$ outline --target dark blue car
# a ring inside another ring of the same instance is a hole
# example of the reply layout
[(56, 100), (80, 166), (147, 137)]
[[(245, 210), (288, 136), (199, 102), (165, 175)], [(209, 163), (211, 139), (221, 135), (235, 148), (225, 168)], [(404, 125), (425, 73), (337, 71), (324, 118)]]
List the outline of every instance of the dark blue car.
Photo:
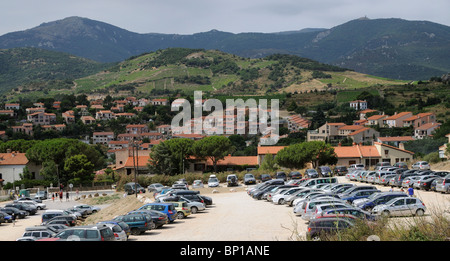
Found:
[(353, 205), (367, 211), (372, 209), (376, 206), (382, 204), (384, 204), (394, 198), (401, 197), (405, 197), (409, 196), (405, 193), (401, 192), (376, 192), (378, 193), (374, 193), (368, 197), (367, 198), (357, 199), (353, 201)]
[(353, 193), (347, 194), (344, 196), (340, 198), (350, 203), (357, 199), (366, 198), (376, 192), (381, 192), (378, 190), (372, 189), (374, 190), (362, 190), (353, 192)]
[(140, 210), (145, 209), (150, 210), (154, 210), (159, 211), (164, 213), (168, 216), (169, 222), (173, 222), (177, 217), (177, 212), (173, 204), (169, 203), (150, 203), (144, 205), (137, 210)]

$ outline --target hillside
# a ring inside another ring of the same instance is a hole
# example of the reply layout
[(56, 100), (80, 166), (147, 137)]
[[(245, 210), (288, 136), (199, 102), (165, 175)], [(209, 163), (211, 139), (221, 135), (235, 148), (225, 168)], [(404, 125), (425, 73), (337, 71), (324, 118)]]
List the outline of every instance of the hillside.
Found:
[(12, 89), (18, 88), (26, 92), (27, 88), (23, 88), (23, 86), (32, 83), (59, 81), (71, 80), (89, 75), (97, 72), (111, 65), (103, 64), (83, 58), (76, 57), (65, 53), (56, 52), (33, 48), (13, 48), (15, 49), (0, 50), (0, 93), (4, 93)]
[(107, 93), (112, 95), (122, 92), (134, 94), (167, 94), (179, 91), (189, 94), (196, 90), (225, 95), (260, 95), (282, 93), (290, 93), (330, 89), (353, 89), (385, 84), (392, 85), (405, 83), (385, 79), (381, 79), (358, 73), (338, 67), (320, 63), (312, 60), (292, 55), (273, 55), (263, 58), (252, 59), (240, 57), (219, 51), (199, 49), (171, 48), (131, 58), (106, 71), (76, 80), (76, 93)]
[(79, 17), (70, 17), (57, 21), (46, 23), (28, 30), (10, 33), (0, 36), (0, 48), (35, 47), (64, 52), (102, 62), (118, 62), (143, 53), (174, 47), (213, 50), (218, 50), (243, 57), (261, 58), (275, 54), (291, 54), (312, 59), (321, 62), (347, 68), (363, 73), (387, 78), (409, 80), (424, 80), (450, 72), (450, 60), (446, 58), (450, 52), (450, 27), (426, 21), (408, 21), (400, 19), (356, 19), (329, 29), (307, 29), (295, 31), (274, 33), (244, 33), (234, 34), (215, 30), (189, 35), (165, 34), (138, 34), (101, 22)]

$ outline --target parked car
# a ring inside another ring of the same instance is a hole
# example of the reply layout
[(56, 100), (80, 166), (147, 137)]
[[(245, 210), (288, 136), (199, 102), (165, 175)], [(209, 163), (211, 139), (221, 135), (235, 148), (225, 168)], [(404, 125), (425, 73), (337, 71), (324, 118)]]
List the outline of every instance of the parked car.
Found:
[(111, 223), (97, 223), (100, 224), (105, 225), (111, 229), (113, 233), (114, 237), (116, 241), (127, 241), (128, 239), (127, 233), (120, 225)]
[(52, 220), (53, 221), (60, 220), (66, 221), (66, 223), (62, 222), (53, 222), (53, 223), (66, 224), (70, 226), (75, 226), (77, 218), (71, 215), (58, 215), (48, 220), (43, 222), (44, 223), (40, 224), (44, 226), (48, 224), (52, 224)]
[[(79, 226), (66, 229), (58, 233), (52, 238), (49, 240), (56, 241), (116, 241), (112, 230), (108, 226), (101, 224), (96, 224), (98, 225)], [(37, 241), (48, 241), (44, 239), (41, 239)]]
[(136, 192), (139, 193), (145, 193), (145, 188), (144, 188), (138, 183), (133, 182), (129, 182), (124, 185), (124, 191), (129, 195), (135, 194)]
[(417, 162), (412, 165), (412, 169), (427, 170), (431, 169), (430, 168), (430, 166), (428, 162), (424, 161), (419, 161)]
[[(344, 208), (339, 208), (329, 209), (323, 212), (322, 212), (320, 216), (323, 216), (335, 214), (342, 214), (351, 215), (358, 218), (371, 221), (375, 221), (377, 218), (377, 216), (372, 214), (372, 213), (362, 210), (359, 208), (351, 207), (348, 207)], [(316, 218), (320, 215), (315, 215), (314, 218)]]
[(348, 172), (348, 170), (346, 166), (336, 166), (334, 169), (334, 175), (341, 176), (343, 176), (347, 174)]
[(304, 211), (306, 212), (302, 215), (302, 219), (306, 221), (310, 221), (314, 215), (319, 215), (325, 211), (329, 209), (335, 209), (349, 207), (351, 206), (346, 203), (342, 202), (336, 202), (338, 201), (334, 202), (326, 203), (322, 204), (318, 204), (313, 207), (312, 211)]
[(177, 212), (173, 204), (167, 203), (148, 203), (137, 209), (139, 210), (146, 209), (159, 211), (166, 214), (170, 223), (176, 220), (177, 216)]
[(150, 217), (152, 221), (151, 226), (152, 231), (154, 229), (160, 228), (164, 225), (169, 223), (168, 217), (166, 214), (159, 211), (144, 209), (140, 210), (134, 210), (127, 213), (128, 214), (142, 214), (146, 215)]
[(365, 168), (364, 164), (351, 164), (348, 169), (349, 172), (356, 170), (365, 170)]
[(318, 170), (318, 173), (320, 177), (331, 177), (332, 175), (332, 170), (327, 166), (319, 166), (317, 170)]
[(161, 192), (162, 189), (166, 187), (160, 183), (152, 183), (154, 184), (150, 184), (147, 188), (147, 191), (150, 192), (154, 192), (158, 193)]
[(450, 175), (447, 175), (446, 177), (439, 179), (436, 180), (436, 192), (446, 193), (450, 193)]
[(14, 207), (2, 207), (4, 208), (0, 208), (0, 211), (4, 212), (10, 215), (15, 215), (16, 219), (21, 219), (27, 217), (29, 215), (27, 211), (25, 211), (18, 209)]
[(270, 180), (272, 179), (270, 175), (268, 174), (261, 174), (260, 177), (261, 182), (265, 182)]
[(203, 181), (201, 180), (194, 180), (192, 184), (192, 188), (203, 188), (204, 186)]
[(420, 180), (421, 176), (409, 176), (411, 177), (407, 177), (402, 181), (402, 185), (400, 185), (404, 188), (408, 188), (413, 185), (416, 181)]
[(218, 187), (219, 185), (219, 179), (214, 175), (210, 175), (209, 179), (208, 180), (208, 187)]
[(381, 178), (380, 182), (379, 183), (379, 184), (384, 186), (388, 186), (391, 180), (395, 178), (397, 174), (388, 174)]
[(431, 190), (431, 188), (432, 184), (435, 180), (441, 178), (438, 176), (431, 176), (427, 178), (422, 180), (421, 181), (419, 185), (419, 189), (427, 191)]
[(256, 180), (253, 174), (249, 173), (246, 173), (244, 176), (244, 184), (247, 185), (252, 184), (256, 184)]
[(305, 170), (305, 174), (304, 176), (308, 178), (317, 178), (319, 177), (319, 173), (314, 169), (307, 169)]
[(374, 193), (368, 197), (367, 198), (357, 199), (353, 201), (352, 205), (360, 208), (367, 211), (371, 210), (376, 206), (382, 204), (384, 204), (392, 199), (407, 196), (407, 194), (402, 192), (376, 192), (378, 193)]
[(191, 215), (191, 211), (189, 207), (188, 206), (187, 202), (183, 201), (177, 201), (175, 202), (165, 202), (168, 203), (172, 203), (177, 211), (177, 219), (183, 219)]
[(75, 209), (86, 210), (88, 214), (92, 214), (97, 212), (100, 211), (100, 208), (95, 206), (85, 204), (81, 204), (79, 205), (75, 205), (73, 208)]
[(151, 230), (153, 221), (149, 215), (139, 214), (129, 214), (125, 215), (121, 215), (114, 218), (113, 220), (117, 221), (121, 221), (127, 224), (129, 227), (132, 235), (139, 235), (144, 233), (149, 230)]
[(32, 226), (34, 227), (29, 227), (25, 228), (25, 232), (23, 233), (22, 237), (34, 237), (37, 239), (39, 239), (53, 237), (57, 234), (55, 230), (51, 228), (44, 226)]
[(35, 207), (36, 207), (37, 210), (41, 210), (46, 209), (46, 204), (44, 203), (40, 203), (33, 200), (24, 200), (19, 202), (27, 204), (29, 204)]
[(416, 175), (415, 172), (417, 171), (413, 170), (409, 170), (400, 174), (396, 174), (398, 175), (392, 180), (392, 178), (389, 184), (390, 186), (401, 187), (402, 187), (402, 183), (404, 179), (411, 176), (415, 176)]
[(443, 179), (444, 178), (439, 178), (435, 179), (431, 182), (430, 187), (430, 191), (436, 191), (436, 186), (437, 182)]
[(287, 176), (285, 172), (281, 171), (278, 172), (277, 171), (274, 178), (277, 179), (283, 179), (285, 181), (287, 180)]
[(317, 198), (304, 201), (300, 204), (300, 203), (295, 206), (294, 209), (294, 213), (301, 216), (306, 215), (311, 216), (313, 209), (316, 205), (330, 203), (342, 203), (346, 204), (346, 202), (337, 198), (331, 197), (319, 197)]
[(37, 192), (34, 198), (35, 199), (43, 200), (48, 199), (48, 192), (45, 190), (41, 190)]
[(302, 174), (298, 171), (291, 171), (288, 175), (290, 179), (300, 179), (302, 178)]
[(425, 204), (418, 198), (412, 197), (397, 197), (399, 198), (394, 198), (387, 202), (376, 206), (372, 209), (372, 213), (377, 215), (392, 216), (411, 216), (409, 215), (423, 216), (426, 210)]
[(352, 193), (356, 191), (365, 190), (376, 190), (378, 189), (374, 186), (368, 185), (359, 185), (348, 188), (344, 191), (338, 191), (337, 195), (338, 194), (341, 198), (343, 198)]
[(322, 218), (311, 220), (307, 227), (307, 231), (306, 235), (309, 240), (319, 240), (325, 237), (330, 234), (334, 234), (339, 231), (350, 228), (354, 226), (354, 222), (351, 221), (345, 218), (335, 217), (329, 218)]
[(130, 227), (126, 223), (122, 221), (112, 220), (107, 220), (105, 221), (101, 221), (97, 223), (100, 224), (116, 224), (120, 226), (125, 232), (126, 234), (127, 239), (131, 233)]
[(421, 183), (424, 182), (426, 181), (424, 180), (429, 180), (431, 178), (436, 178), (439, 176), (431, 175), (422, 175), (424, 176), (419, 176), (419, 178), (418, 179), (414, 181), (413, 186), (413, 188), (417, 189), (421, 189)]
[(272, 196), (272, 201), (274, 204), (278, 204), (281, 205), (285, 203), (285, 199), (291, 195), (292, 195), (299, 191), (304, 190), (304, 188), (295, 186), (296, 187), (289, 188), (283, 192)]
[(366, 190), (358, 190), (342, 196), (341, 199), (351, 204), (354, 200), (360, 199), (362, 198), (366, 198), (373, 194), (382, 191), (375, 189), (370, 189)]
[(35, 215), (37, 212), (37, 207), (35, 205), (31, 205), (23, 203), (9, 203), (11, 204), (6, 204), (5, 207), (11, 207), (15, 208), (28, 212), (29, 215)]
[(236, 174), (231, 174), (227, 176), (227, 186), (230, 187), (234, 186), (238, 186), (238, 178)]
[(396, 163), (392, 166), (397, 167), (403, 169), (408, 169), (408, 167), (407, 163), (403, 162), (398, 162)]
[(376, 164), (374, 170), (380, 170), (382, 166), (383, 167), (388, 167), (392, 165), (388, 162), (379, 162), (377, 163)]

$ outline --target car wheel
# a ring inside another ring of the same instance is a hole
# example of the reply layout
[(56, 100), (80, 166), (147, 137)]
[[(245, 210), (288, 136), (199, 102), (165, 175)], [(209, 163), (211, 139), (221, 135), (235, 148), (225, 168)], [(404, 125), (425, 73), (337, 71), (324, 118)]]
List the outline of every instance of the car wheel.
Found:
[(196, 214), (198, 212), (198, 208), (196, 207), (191, 207), (191, 212), (192, 214)]
[(158, 228), (157, 227), (157, 226), (153, 221), (151, 224), (151, 230)]
[(131, 231), (132, 234), (135, 235), (139, 235), (141, 233), (139, 229), (137, 228), (132, 228)]
[(381, 214), (383, 215), (381, 216), (388, 217), (390, 216), (390, 212), (388, 210), (384, 210)]
[(178, 212), (177, 217), (179, 219), (183, 219), (185, 217), (183, 212)]
[(280, 199), (278, 202), (278, 204), (282, 205), (283, 203), (284, 205), (284, 199)]
[(422, 209), (417, 209), (416, 214), (416, 216), (423, 216), (424, 214), (424, 210)]

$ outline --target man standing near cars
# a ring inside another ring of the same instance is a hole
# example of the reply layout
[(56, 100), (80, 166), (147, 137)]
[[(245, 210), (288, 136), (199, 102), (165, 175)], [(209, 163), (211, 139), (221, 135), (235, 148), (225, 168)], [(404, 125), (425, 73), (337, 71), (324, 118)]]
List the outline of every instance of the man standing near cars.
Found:
[(410, 185), (407, 191), (408, 191), (408, 195), (411, 197), (415, 196), (414, 195), (414, 190), (412, 185)]

